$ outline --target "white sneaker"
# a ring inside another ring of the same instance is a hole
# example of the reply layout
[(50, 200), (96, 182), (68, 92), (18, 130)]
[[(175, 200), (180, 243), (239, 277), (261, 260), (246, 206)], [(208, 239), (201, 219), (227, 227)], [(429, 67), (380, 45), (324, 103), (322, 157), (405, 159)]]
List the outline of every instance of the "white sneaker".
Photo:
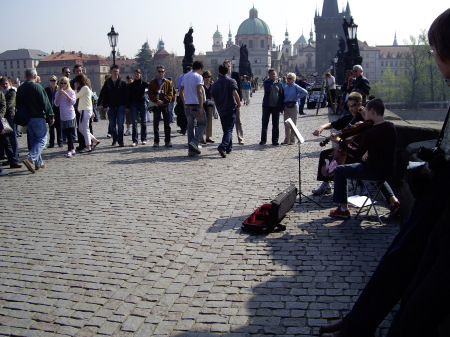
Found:
[(146, 145), (147, 143), (147, 141), (142, 141), (142, 145)]
[(133, 143), (132, 142), (131, 147), (135, 147), (139, 144), (136, 143)]
[(72, 157), (72, 153), (70, 150), (65, 156), (65, 157), (70, 158)]
[(324, 181), (319, 187), (313, 190), (312, 191), (313, 194), (316, 195), (330, 194), (331, 192), (331, 188), (328, 181)]
[(107, 138), (111, 138), (112, 137), (111, 134), (108, 133), (107, 136)]
[(128, 128), (125, 133), (126, 136), (130, 136), (132, 134), (130, 130)]

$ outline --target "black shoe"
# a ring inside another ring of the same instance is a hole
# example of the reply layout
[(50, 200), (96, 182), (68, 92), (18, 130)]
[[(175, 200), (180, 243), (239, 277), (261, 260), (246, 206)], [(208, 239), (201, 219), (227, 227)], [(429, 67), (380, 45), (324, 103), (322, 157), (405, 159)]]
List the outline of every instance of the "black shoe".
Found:
[(167, 142), (166, 144), (165, 142), (165, 147), (172, 147), (172, 143), (171, 142)]
[(5, 166), (10, 165), (9, 161), (8, 161), (1, 163), (1, 166)]
[(123, 147), (126, 146), (122, 143), (123, 144), (119, 144), (119, 147)]
[(279, 146), (279, 143), (277, 142), (273, 142), (272, 145), (275, 146)]
[(84, 149), (84, 147), (79, 146), (74, 149), (78, 152)]
[(51, 144), (47, 147), (50, 148), (54, 148), (54, 144)]
[(224, 150), (220, 149), (218, 149), (218, 151), (222, 158), (226, 158), (226, 154)]
[(264, 141), (260, 141), (259, 145), (264, 145), (267, 143)]
[(118, 143), (115, 141), (113, 141), (111, 145), (112, 146), (114, 146)]

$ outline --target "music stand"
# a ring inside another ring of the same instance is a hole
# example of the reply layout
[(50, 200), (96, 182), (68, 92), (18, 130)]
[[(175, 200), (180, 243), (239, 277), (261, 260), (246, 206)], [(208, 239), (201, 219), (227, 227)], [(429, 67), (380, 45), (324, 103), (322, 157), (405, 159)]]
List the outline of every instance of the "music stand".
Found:
[(301, 204), (301, 197), (303, 196), (314, 203), (321, 207), (323, 207), (321, 205), (311, 198), (303, 193), (302, 191), (301, 182), (301, 144), (305, 141), (303, 137), (297, 127), (293, 122), (291, 118), (288, 118), (285, 122), (285, 124), (289, 125), (291, 129), (298, 141), (298, 169), (299, 189), (298, 187), (299, 202), (297, 203)]

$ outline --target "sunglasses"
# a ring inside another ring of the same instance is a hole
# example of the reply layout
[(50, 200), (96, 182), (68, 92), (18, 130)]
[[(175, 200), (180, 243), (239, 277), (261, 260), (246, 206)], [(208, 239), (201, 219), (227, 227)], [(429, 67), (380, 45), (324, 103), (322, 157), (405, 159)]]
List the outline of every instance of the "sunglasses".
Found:
[(158, 73), (164, 73), (166, 71), (164, 70), (158, 70)]
[(353, 104), (349, 104), (348, 106), (350, 107), (354, 107), (358, 105), (360, 103), (355, 103)]
[(50, 82), (56, 82), (56, 80), (55, 79), (51, 79)]

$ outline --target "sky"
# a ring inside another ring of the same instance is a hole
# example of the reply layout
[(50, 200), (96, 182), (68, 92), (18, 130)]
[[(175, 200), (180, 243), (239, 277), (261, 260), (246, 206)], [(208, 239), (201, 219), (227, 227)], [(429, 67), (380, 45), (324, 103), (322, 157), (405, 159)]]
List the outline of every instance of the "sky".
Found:
[[(314, 32), (314, 16), (317, 9), (321, 13), (323, 0), (230, 0), (226, 1), (208, 0), (174, 0), (170, 1), (136, 0), (121, 1), (113, 0), (42, 1), (28, 0), (1, 0), (2, 13), (7, 13), (9, 27), (0, 37), (0, 52), (21, 48), (38, 49), (48, 53), (64, 50), (109, 56), (111, 50), (107, 37), (112, 25), (119, 34), (117, 49), (121, 54), (133, 59), (143, 44), (147, 41), (152, 49), (156, 49), (160, 38), (164, 41), (166, 50), (179, 56), (184, 56), (183, 37), (191, 25), (194, 29), (194, 43), (197, 54), (212, 50), (212, 37), (218, 26), (225, 44), (228, 38), (229, 28), (234, 37), (241, 23), (249, 17), (249, 10), (254, 6), (258, 11), (259, 17), (268, 24), (275, 43), (280, 46), (285, 38), (286, 26), (292, 43), (296, 42), (303, 32), (308, 41), (311, 26)], [(363, 0), (349, 0), (351, 12), (355, 22), (358, 26), (358, 39), (366, 42), (371, 46), (392, 44), (396, 32), (398, 44), (404, 44), (410, 35), (418, 36), (422, 30), (427, 30), (434, 19), (449, 7), (448, 2), (443, 0), (429, 0), (425, 3), (393, 0), (378, 0), (371, 3)], [(338, 0), (339, 9), (345, 8), (347, 0)]]

